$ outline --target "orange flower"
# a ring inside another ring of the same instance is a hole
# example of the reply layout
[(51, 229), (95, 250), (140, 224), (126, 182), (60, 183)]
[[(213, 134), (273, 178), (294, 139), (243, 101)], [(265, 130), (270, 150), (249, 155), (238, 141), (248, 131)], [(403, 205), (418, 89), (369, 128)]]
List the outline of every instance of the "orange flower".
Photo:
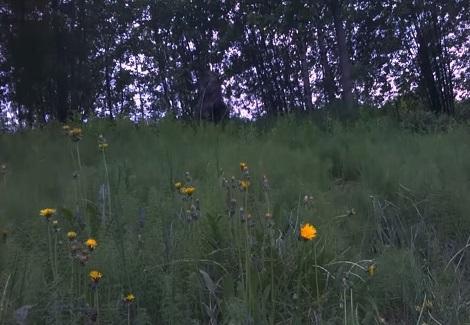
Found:
[(68, 134), (72, 141), (76, 142), (80, 140), (81, 140), (82, 136), (82, 129), (80, 128), (73, 128), (68, 131)]
[(312, 225), (308, 223), (305, 223), (300, 229), (300, 235), (301, 239), (306, 240), (313, 240), (317, 235), (317, 229)]
[(85, 243), (85, 244), (91, 252), (92, 251), (98, 246), (98, 245), (97, 241), (95, 239), (91, 238), (89, 238)]
[(99, 282), (102, 277), (102, 273), (98, 271), (94, 270), (89, 273), (89, 276), (92, 282), (96, 283), (95, 284)]
[(183, 187), (179, 189), (182, 194), (186, 194), (187, 196), (191, 196), (196, 190), (196, 188), (194, 187)]
[(238, 183), (240, 184), (240, 189), (243, 191), (249, 190), (248, 189), (250, 185), (250, 181), (248, 180), (242, 180)]
[(374, 276), (377, 270), (377, 265), (375, 264), (370, 264), (367, 269), (367, 271), (368, 275), (372, 277), (373, 276)]
[(133, 302), (135, 300), (135, 296), (131, 293), (128, 293), (123, 299), (124, 302), (129, 304)]
[(67, 234), (68, 239), (71, 240), (71, 241), (76, 239), (77, 235), (78, 234), (74, 231), (69, 231)]
[(45, 209), (40, 210), (40, 216), (45, 217), (47, 219), (51, 218), (56, 212), (56, 209), (49, 208), (45, 208)]

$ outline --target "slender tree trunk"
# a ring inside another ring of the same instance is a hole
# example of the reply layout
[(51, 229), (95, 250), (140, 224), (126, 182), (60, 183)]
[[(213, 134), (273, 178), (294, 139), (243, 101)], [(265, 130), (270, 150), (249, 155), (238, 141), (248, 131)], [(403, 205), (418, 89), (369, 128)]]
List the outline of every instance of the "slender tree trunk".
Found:
[(112, 106), (111, 89), (111, 78), (109, 68), (109, 53), (108, 55), (109, 48), (106, 49), (105, 58), (105, 77), (106, 97), (106, 104), (110, 117), (111, 120), (114, 119)]
[(352, 74), (352, 70), (349, 56), (345, 30), (342, 14), (342, 1), (335, 0), (330, 3), (330, 7), (332, 12), (336, 34), (337, 46), (341, 73), (342, 97), (345, 107), (347, 117), (352, 117), (353, 102), (352, 87), (353, 89)]
[(55, 43), (56, 57), (57, 60), (55, 80), (56, 84), (56, 111), (57, 117), (60, 122), (66, 122), (68, 115), (68, 106), (67, 99), (68, 95), (67, 74), (67, 63), (65, 59), (66, 57), (64, 51), (64, 36), (65, 32), (62, 31), (59, 21), (59, 16), (60, 10), (59, 5), (59, 1), (55, 0), (52, 6), (53, 23), (53, 27), (55, 39)]
[(307, 53), (307, 49), (306, 42), (300, 36), (299, 40), (299, 46), (301, 65), (301, 71), (303, 87), (303, 95), (304, 99), (305, 109), (309, 111), (313, 110), (312, 94), (312, 90), (310, 80), (310, 72), (308, 64)]
[(330, 64), (328, 60), (328, 51), (326, 45), (325, 37), (323, 28), (320, 24), (317, 26), (318, 38), (318, 45), (320, 57), (320, 63), (322, 67), (323, 73), (323, 79), (322, 86), (325, 97), (328, 104), (332, 103), (336, 98), (336, 88), (333, 71)]

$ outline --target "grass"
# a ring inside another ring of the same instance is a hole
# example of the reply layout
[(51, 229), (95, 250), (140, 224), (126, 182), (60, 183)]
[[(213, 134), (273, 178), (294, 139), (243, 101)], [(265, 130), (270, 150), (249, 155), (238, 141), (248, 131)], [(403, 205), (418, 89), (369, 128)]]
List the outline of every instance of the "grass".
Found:
[[(382, 118), (346, 127), (333, 122), (325, 128), (307, 120), (301, 122), (286, 118), (265, 126), (228, 124), (223, 130), (210, 124), (197, 129), (168, 119), (154, 125), (136, 127), (128, 122), (93, 121), (84, 126), (82, 140), (73, 143), (59, 125), (0, 136), (0, 163), (7, 165), (1, 170), (0, 201), (0, 323), (11, 324), (23, 317), (36, 324), (466, 324), (470, 318), (469, 262), (466, 255), (470, 237), (470, 167), (469, 128), (457, 126), (446, 132), (419, 134), (409, 132)], [(311, 241), (299, 240), (300, 227), (306, 223), (314, 224), (319, 234)], [(179, 194), (175, 182), (197, 189), (192, 195)], [(50, 221), (38, 215), (40, 210), (48, 207), (57, 209)], [(97, 239), (98, 245), (91, 253), (81, 244), (90, 237)], [(104, 274), (99, 282), (93, 283), (88, 276), (93, 269)], [(67, 240), (67, 232), (73, 230), (79, 235), (75, 241)], [(239, 180), (250, 181), (246, 191), (240, 190)], [(127, 303), (123, 298), (131, 292), (136, 299)], [(98, 149), (98, 143), (110, 144), (103, 152)], [(248, 164), (248, 171), (241, 171), (240, 162)]]

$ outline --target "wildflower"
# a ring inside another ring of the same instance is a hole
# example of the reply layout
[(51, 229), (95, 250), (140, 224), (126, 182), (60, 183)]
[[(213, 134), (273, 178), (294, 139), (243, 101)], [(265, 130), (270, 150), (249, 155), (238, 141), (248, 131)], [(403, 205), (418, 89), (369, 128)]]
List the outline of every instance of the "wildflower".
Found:
[(93, 251), (98, 245), (97, 241), (95, 239), (91, 238), (87, 239), (89, 240), (86, 240), (85, 244), (91, 252), (92, 251)]
[[(82, 249), (82, 248), (81, 244), (73, 240), (70, 246), (70, 250), (72, 254), (72, 255), (76, 255), (78, 256), (74, 256), (77, 257), (79, 256), (77, 255), (81, 253)], [(89, 252), (85, 251), (86, 254), (89, 254), (87, 253)]]
[(0, 173), (2, 174), (6, 174), (7, 170), (7, 168), (6, 164), (1, 164), (0, 167)]
[(180, 182), (176, 182), (174, 185), (177, 190), (180, 190), (182, 187), (182, 183)]
[(52, 223), (54, 231), (57, 232), (60, 230), (58, 221), (57, 220), (53, 220)]
[(106, 143), (102, 143), (98, 144), (98, 146), (99, 150), (104, 151), (108, 148), (108, 144)]
[(248, 169), (248, 165), (244, 162), (240, 162), (240, 170), (243, 172), (247, 170)]
[(430, 309), (433, 307), (433, 302), (430, 300), (426, 299), (425, 304), (426, 307)]
[(102, 134), (100, 134), (98, 138), (98, 146), (99, 150), (104, 151), (108, 148), (108, 144), (106, 140)]
[(135, 297), (132, 293), (128, 293), (125, 297), (124, 295), (123, 301), (126, 303), (131, 304), (133, 301), (134, 303)]
[(89, 255), (88, 254), (86, 251), (82, 251), (78, 253), (77, 253), (76, 257), (82, 266), (83, 266), (87, 263), (89, 259)]
[(67, 234), (68, 239), (72, 241), (76, 239), (77, 235), (78, 234), (74, 231), (69, 231)]
[(41, 210), (40, 211), (40, 216), (45, 217), (47, 219), (51, 218), (56, 212), (56, 209), (50, 208), (46, 208)]
[(102, 277), (102, 273), (98, 271), (94, 270), (92, 270), (89, 274), (89, 276), (92, 282), (96, 284), (100, 281)]
[(375, 275), (377, 268), (376, 264), (370, 264), (367, 269), (367, 272), (370, 277), (371, 275), (371, 277)]
[(180, 190), (180, 191), (182, 194), (186, 194), (187, 196), (191, 196), (196, 190), (196, 188), (194, 187), (182, 187)]
[(268, 191), (269, 189), (269, 183), (268, 179), (266, 175), (263, 175), (263, 189), (264, 191)]
[(419, 305), (415, 306), (416, 311), (420, 312), (425, 309), (432, 309), (433, 305), (433, 302), (431, 300), (427, 299), (425, 299), (422, 306)]
[(317, 236), (317, 232), (316, 228), (312, 225), (308, 223), (307, 223), (303, 225), (300, 230), (300, 235), (301, 239), (306, 240), (312, 240)]
[(73, 128), (68, 131), (68, 134), (72, 141), (76, 142), (80, 140), (81, 140), (82, 136), (82, 129), (80, 128)]
[(186, 171), (185, 174), (186, 182), (190, 184), (192, 181), (191, 175), (190, 175), (189, 171)]
[(247, 191), (250, 185), (250, 181), (248, 180), (242, 180), (239, 182), (240, 188), (243, 191)]

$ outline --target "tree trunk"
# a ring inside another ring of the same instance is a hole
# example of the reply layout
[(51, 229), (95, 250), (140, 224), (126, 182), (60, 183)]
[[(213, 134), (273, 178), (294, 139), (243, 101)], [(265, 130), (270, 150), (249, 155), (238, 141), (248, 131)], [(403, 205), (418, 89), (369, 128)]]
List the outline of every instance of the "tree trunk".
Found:
[(310, 73), (307, 58), (307, 47), (305, 42), (300, 38), (300, 49), (301, 69), (303, 88), (304, 101), (306, 110), (309, 111), (313, 110), (312, 94), (312, 90), (310, 80)]
[(106, 97), (106, 104), (109, 114), (110, 119), (113, 120), (114, 118), (112, 106), (111, 82), (110, 70), (109, 53), (109, 47), (107, 47), (105, 51), (105, 77)]
[(336, 98), (336, 87), (334, 79), (334, 75), (330, 63), (329, 64), (327, 53), (328, 53), (326, 45), (324, 32), (323, 28), (320, 24), (317, 26), (318, 38), (318, 45), (320, 57), (320, 63), (322, 67), (323, 73), (323, 79), (322, 86), (325, 98), (328, 104), (332, 103)]
[(345, 105), (346, 117), (352, 117), (353, 101), (352, 89), (353, 87), (351, 65), (348, 50), (345, 29), (344, 29), (342, 13), (342, 2), (335, 0), (330, 3), (330, 7), (332, 12), (336, 34), (337, 46), (339, 60), (341, 73), (342, 99)]

